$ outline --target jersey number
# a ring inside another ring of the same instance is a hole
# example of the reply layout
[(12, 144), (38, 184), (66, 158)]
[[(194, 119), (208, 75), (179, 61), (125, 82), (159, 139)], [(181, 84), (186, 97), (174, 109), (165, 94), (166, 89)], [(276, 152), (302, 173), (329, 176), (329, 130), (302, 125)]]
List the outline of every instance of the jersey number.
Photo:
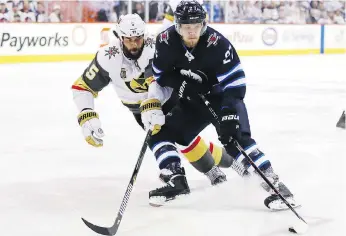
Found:
[(96, 66), (95, 64), (92, 64), (89, 69), (85, 74), (85, 77), (86, 75), (87, 79), (92, 80), (95, 78), (97, 72), (98, 74), (99, 70)]
[(225, 59), (223, 60), (223, 64), (226, 64), (230, 62), (233, 58), (229, 59), (226, 59), (230, 57), (231, 53), (232, 52), (230, 52), (232, 48), (231, 44), (225, 54)]

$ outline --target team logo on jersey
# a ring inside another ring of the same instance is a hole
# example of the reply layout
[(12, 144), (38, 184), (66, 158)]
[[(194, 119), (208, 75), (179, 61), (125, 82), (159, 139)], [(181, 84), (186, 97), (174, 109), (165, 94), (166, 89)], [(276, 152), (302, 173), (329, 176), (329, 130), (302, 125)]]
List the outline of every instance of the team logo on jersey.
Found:
[(153, 38), (148, 37), (145, 41), (145, 46), (148, 46), (146, 47), (151, 46), (149, 47), (153, 48), (153, 46), (155, 43)]
[(187, 50), (185, 54), (185, 55), (187, 58), (190, 63), (194, 58), (195, 60), (195, 57)]
[(165, 42), (168, 46), (169, 43), (168, 42), (169, 36), (168, 31), (164, 31), (166, 32), (161, 33), (159, 37), (159, 41), (160, 43)]
[[(201, 76), (196, 73), (195, 73), (190, 70), (181, 69), (180, 72), (181, 74), (190, 78), (197, 81), (198, 83), (202, 83), (202, 79)], [(200, 73), (202, 73), (201, 71)]]
[(208, 45), (207, 43), (207, 47), (210, 47), (212, 45), (216, 46), (218, 42), (219, 38), (220, 40), (220, 35), (219, 37), (214, 31), (214, 33), (210, 35), (207, 41)]
[(105, 56), (108, 56), (110, 60), (111, 58), (117, 56), (115, 55), (120, 53), (118, 48), (115, 46), (111, 46), (113, 47), (109, 47), (108, 50), (105, 50), (106, 54), (105, 52)]
[(142, 73), (139, 77), (135, 79), (135, 78), (130, 81), (124, 83), (126, 84), (126, 85), (132, 92), (137, 93), (144, 93), (148, 91), (149, 84), (155, 79), (153, 77), (145, 78), (144, 77), (144, 73)]
[(126, 74), (126, 69), (125, 68), (121, 68), (120, 76), (123, 80), (124, 79), (127, 77)]

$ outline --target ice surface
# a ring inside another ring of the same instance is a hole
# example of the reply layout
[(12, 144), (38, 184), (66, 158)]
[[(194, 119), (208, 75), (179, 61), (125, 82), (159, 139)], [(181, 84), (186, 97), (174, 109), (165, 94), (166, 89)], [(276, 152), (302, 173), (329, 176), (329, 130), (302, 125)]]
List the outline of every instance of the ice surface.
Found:
[[(1, 75), (0, 158), (0, 235), (5, 236), (61, 236), (80, 235), (89, 236), (96, 235), (81, 222), (80, 217), (84, 217), (94, 223), (107, 226), (112, 224), (137, 159), (145, 134), (137, 125), (133, 117), (117, 98), (112, 88), (104, 89), (95, 103), (106, 135), (103, 148), (97, 149), (86, 145), (76, 119), (77, 111), (72, 100), (70, 86), (90, 62), (59, 63), (0, 65)], [(310, 223), (309, 236), (345, 236), (346, 212), (346, 175), (344, 170), (346, 165), (346, 131), (334, 127), (342, 111), (346, 106), (346, 55), (312, 55), (312, 56), (254, 57), (242, 58), (248, 81), (246, 100), (253, 134), (261, 148), (272, 161), (274, 168), (304, 206), (297, 211)], [(255, 181), (245, 181), (236, 176), (230, 169), (225, 171), (230, 181), (219, 188), (211, 188), (207, 179), (186, 163), (187, 175), (193, 194), (161, 208), (153, 208), (148, 205), (148, 191), (158, 186), (158, 171), (153, 155), (148, 151), (145, 158), (118, 233), (122, 235), (206, 236), (213, 235), (257, 236), (279, 236), (290, 235), (288, 229), (295, 216), (290, 211), (273, 213), (268, 211), (263, 204), (265, 195)], [(208, 127), (202, 134), (207, 140), (217, 140), (213, 127)]]

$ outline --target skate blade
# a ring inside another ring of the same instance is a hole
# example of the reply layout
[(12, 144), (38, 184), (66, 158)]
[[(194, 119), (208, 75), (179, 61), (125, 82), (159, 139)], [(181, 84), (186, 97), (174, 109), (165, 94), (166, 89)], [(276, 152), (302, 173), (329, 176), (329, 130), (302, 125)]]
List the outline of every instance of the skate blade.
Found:
[(162, 197), (158, 196), (157, 197), (153, 197), (149, 198), (149, 205), (155, 207), (160, 207), (164, 205), (167, 200), (166, 197)]
[[(280, 205), (280, 206), (275, 207), (271, 206), (273, 207), (269, 207), (270, 210), (274, 212), (283, 211), (289, 210), (291, 208), (287, 207), (287, 205), (282, 202)], [(301, 204), (295, 203), (290, 203), (290, 204), (294, 209), (302, 207), (301, 206)]]
[(172, 201), (182, 199), (187, 197), (191, 193), (184, 193), (186, 194), (181, 194), (172, 198), (167, 199), (166, 197), (160, 196), (162, 197), (156, 196), (158, 197), (153, 197), (149, 198), (149, 205), (153, 207), (160, 207), (165, 205)]
[(174, 202), (178, 200), (182, 200), (188, 198), (191, 193), (192, 193), (191, 190), (194, 192), (194, 196), (197, 192), (197, 194), (202, 194), (202, 192), (208, 190), (209, 192), (211, 188), (212, 189), (224, 188), (224, 187), (228, 181), (227, 182), (227, 178), (226, 181), (220, 182), (218, 184), (214, 185), (205, 186), (191, 189), (189, 192), (178, 195), (173, 198), (167, 199), (165, 197), (161, 196), (157, 196), (149, 198), (149, 205), (155, 207), (160, 207), (169, 204), (170, 202)]
[(164, 206), (162, 204), (158, 204), (149, 202), (149, 205), (153, 207), (159, 207)]
[(210, 184), (213, 186), (219, 186), (227, 182), (227, 179), (220, 179), (218, 180), (213, 183)]

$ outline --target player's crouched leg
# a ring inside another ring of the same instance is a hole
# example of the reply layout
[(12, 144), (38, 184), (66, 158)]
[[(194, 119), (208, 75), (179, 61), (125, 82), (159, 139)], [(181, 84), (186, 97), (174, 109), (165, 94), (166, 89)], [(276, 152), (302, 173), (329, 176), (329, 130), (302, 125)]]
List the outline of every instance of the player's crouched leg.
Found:
[[(268, 179), (279, 191), (284, 198), (294, 207), (298, 207), (300, 205), (295, 202), (294, 197), (290, 190), (286, 186), (280, 179), (278, 174), (274, 172), (274, 170), (270, 162), (262, 151), (259, 150), (257, 144), (252, 138), (248, 137), (244, 137), (240, 143), (245, 151), (255, 164), (263, 173)], [(226, 149), (230, 154), (235, 156), (235, 161), (247, 171), (250, 175), (254, 173), (255, 175), (259, 177), (261, 181), (261, 185), (264, 190), (271, 195), (264, 200), (265, 206), (272, 210), (283, 210), (288, 208), (285, 204), (280, 198), (269, 186), (257, 173), (245, 157), (245, 156), (240, 153), (235, 146), (231, 145)]]
[(188, 146), (179, 145), (181, 152), (194, 168), (208, 177), (212, 185), (216, 185), (226, 181), (226, 175), (221, 171), (217, 165), (220, 163), (222, 155), (222, 150), (215, 150), (213, 155), (209, 147), (203, 139), (199, 136), (192, 140)]
[(150, 140), (149, 143), (150, 148), (154, 154), (157, 162), (160, 169), (160, 179), (163, 180), (166, 185), (162, 187), (156, 189), (149, 192), (149, 204), (153, 206), (162, 206), (166, 202), (172, 200), (181, 195), (187, 194), (191, 193), (185, 176), (185, 171), (181, 164), (178, 152), (176, 146), (170, 141), (162, 141), (161, 133), (160, 131), (157, 135), (153, 135)]
[[(279, 191), (288, 202), (294, 207), (298, 206), (294, 200), (293, 195), (290, 191), (282, 182), (279, 177), (274, 171), (270, 161), (267, 158), (262, 151), (259, 150), (255, 141), (251, 138), (251, 134), (249, 121), (246, 107), (244, 102), (241, 101), (236, 104), (237, 111), (239, 116), (240, 127), (242, 135), (241, 136), (241, 140), (238, 141), (245, 151), (255, 164)], [(238, 150), (234, 145), (227, 145), (226, 149), (229, 154), (234, 157), (234, 161), (244, 174), (250, 176), (253, 172), (260, 179), (262, 188), (271, 195), (265, 199), (264, 204), (269, 208), (275, 210), (280, 210), (288, 208), (284, 203), (257, 173), (247, 160)]]

